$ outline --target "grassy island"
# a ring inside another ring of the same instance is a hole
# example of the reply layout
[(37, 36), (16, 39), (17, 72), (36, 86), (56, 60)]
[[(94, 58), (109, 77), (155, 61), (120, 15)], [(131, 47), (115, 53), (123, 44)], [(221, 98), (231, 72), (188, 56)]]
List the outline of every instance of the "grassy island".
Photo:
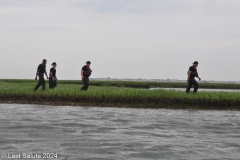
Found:
[[(96, 86), (115, 87), (120, 87), (139, 88), (146, 88), (144, 89), (153, 88), (186, 88), (187, 86), (187, 82), (155, 82), (149, 81), (151, 82), (139, 81), (113, 81), (109, 80), (105, 81), (95, 80), (91, 80), (91, 86)], [(200, 88), (209, 89), (240, 89), (240, 84), (222, 83), (211, 83), (203, 82), (199, 81)], [(0, 79), (0, 82), (19, 83), (36, 83), (36, 81), (32, 80), (27, 80), (7, 79)], [(60, 80), (59, 79), (58, 84), (78, 84), (78, 85), (82, 83), (80, 80)]]
[(89, 91), (80, 91), (80, 81), (59, 81), (59, 84), (56, 89), (52, 90), (48, 89), (44, 91), (40, 89), (36, 92), (32, 91), (37, 82), (29, 80), (0, 80), (0, 103), (18, 103), (41, 104), (59, 105), (92, 106), (117, 107), (156, 108), (181, 109), (218, 109), (222, 110), (227, 109), (236, 110), (240, 110), (240, 93), (222, 92), (200, 92), (196, 94), (187, 94), (181, 91), (167, 90), (162, 89), (156, 90), (144, 89), (144, 87), (134, 87), (130, 88), (120, 84), (117, 86), (109, 85), (107, 81), (99, 85), (92, 85), (97, 82), (92, 82)]

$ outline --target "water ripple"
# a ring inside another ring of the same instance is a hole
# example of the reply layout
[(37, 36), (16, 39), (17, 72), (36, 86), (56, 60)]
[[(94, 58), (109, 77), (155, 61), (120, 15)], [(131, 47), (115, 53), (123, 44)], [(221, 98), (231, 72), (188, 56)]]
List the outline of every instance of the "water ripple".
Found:
[(74, 159), (89, 160), (95, 159), (100, 160), (145, 160), (174, 159), (240, 159), (240, 111), (210, 111), (192, 110), (136, 109), (84, 107), (56, 106), (27, 105), (11, 104), (0, 104), (0, 153), (58, 153), (59, 159), (64, 160)]

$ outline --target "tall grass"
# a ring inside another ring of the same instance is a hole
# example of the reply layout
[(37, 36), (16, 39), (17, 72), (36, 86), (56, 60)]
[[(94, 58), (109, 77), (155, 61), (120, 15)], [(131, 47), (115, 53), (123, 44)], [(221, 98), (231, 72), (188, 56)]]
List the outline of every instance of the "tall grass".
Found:
[[(121, 87), (140, 88), (185, 88), (187, 87), (187, 83), (179, 82), (152, 82), (124, 81), (103, 81), (91, 80), (90, 82), (91, 86), (106, 86), (111, 87), (109, 86), (116, 87)], [(208, 83), (200, 82), (200, 85), (199, 83), (200, 88), (211, 89), (240, 89), (240, 84), (220, 83)], [(35, 83), (35, 81), (33, 80), (28, 80), (18, 79), (20, 80), (14, 79), (0, 79), (0, 82), (19, 83)], [(82, 81), (80, 80), (59, 80), (58, 83), (61, 84), (82, 84)]]
[(52, 90), (48, 89), (44, 91), (40, 89), (34, 93), (33, 89), (36, 83), (28, 82), (16, 83), (0, 82), (0, 101), (5, 102), (10, 101), (10, 102), (33, 103), (38, 103), (47, 102), (53, 104), (87, 105), (108, 106), (131, 107), (161, 108), (188, 108), (211, 109), (240, 109), (240, 93), (218, 92), (200, 92), (196, 94), (187, 94), (183, 92), (179, 91), (154, 90), (142, 89), (137, 89), (122, 87), (113, 87), (101, 86), (103, 87), (90, 86), (89, 91), (80, 91), (80, 85), (72, 84), (59, 84), (56, 89)]

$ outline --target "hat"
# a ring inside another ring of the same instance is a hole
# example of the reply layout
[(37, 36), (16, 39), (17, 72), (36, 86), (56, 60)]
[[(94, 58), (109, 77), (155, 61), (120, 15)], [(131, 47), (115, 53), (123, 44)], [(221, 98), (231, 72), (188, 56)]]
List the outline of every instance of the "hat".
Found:
[(53, 62), (52, 65), (56, 65), (56, 62)]
[(85, 62), (88, 64), (91, 64), (91, 62), (89, 61)]
[(198, 62), (196, 61), (192, 64), (198, 64)]

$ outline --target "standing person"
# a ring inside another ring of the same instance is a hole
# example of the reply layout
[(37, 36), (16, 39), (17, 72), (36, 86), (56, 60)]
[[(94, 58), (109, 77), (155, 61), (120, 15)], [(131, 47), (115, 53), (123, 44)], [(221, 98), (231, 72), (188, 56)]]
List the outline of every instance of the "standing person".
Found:
[(196, 76), (200, 81), (201, 79), (198, 75), (197, 69), (198, 65), (198, 63), (196, 60), (190, 68), (189, 67), (187, 82), (188, 82), (188, 86), (186, 90), (186, 93), (189, 93), (192, 86), (193, 84), (194, 86), (194, 93), (196, 93), (198, 89), (198, 83), (195, 79)]
[(47, 60), (45, 59), (43, 59), (42, 63), (38, 66), (36, 74), (35, 80), (37, 80), (37, 75), (39, 78), (39, 79), (38, 83), (34, 89), (35, 92), (40, 86), (42, 86), (42, 90), (45, 90), (45, 87), (46, 83), (45, 85), (44, 72), (47, 77), (48, 80), (48, 76), (46, 70), (46, 66)]
[(89, 86), (89, 78), (92, 72), (91, 67), (90, 69), (91, 62), (89, 61), (87, 61), (85, 66), (82, 67), (81, 74), (81, 78), (83, 82), (84, 86), (80, 89), (83, 90), (87, 91)]
[(50, 89), (54, 89), (57, 85), (57, 84), (56, 69), (57, 65), (54, 61), (52, 64), (52, 68), (50, 69), (49, 80), (49, 87)]

